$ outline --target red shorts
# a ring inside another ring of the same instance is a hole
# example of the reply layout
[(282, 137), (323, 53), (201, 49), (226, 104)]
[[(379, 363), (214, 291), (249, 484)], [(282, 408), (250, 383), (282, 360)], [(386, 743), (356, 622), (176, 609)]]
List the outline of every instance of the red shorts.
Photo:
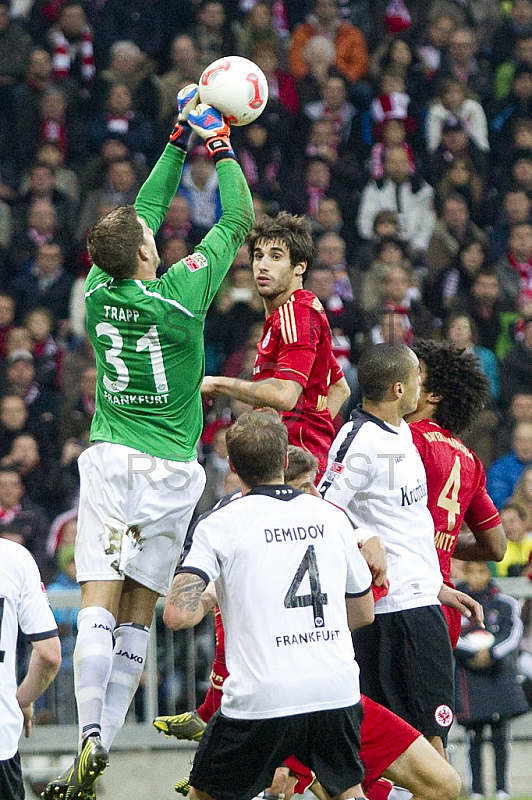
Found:
[(459, 610), (453, 607), (443, 605), (442, 607), (448, 626), (452, 649), (455, 650), (461, 631), (461, 614)]
[(364, 716), (361, 727), (361, 741), (360, 758), (363, 764), (365, 772), (363, 786), (366, 791), (400, 755), (407, 750), (414, 741), (422, 735), (419, 731), (390, 711), (362, 694), (362, 703), (364, 711)]

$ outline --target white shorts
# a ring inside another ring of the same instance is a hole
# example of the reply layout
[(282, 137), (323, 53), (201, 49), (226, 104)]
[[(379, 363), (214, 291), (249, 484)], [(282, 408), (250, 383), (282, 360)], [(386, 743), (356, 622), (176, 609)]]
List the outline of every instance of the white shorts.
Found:
[(170, 586), (192, 514), (205, 486), (205, 472), (196, 460), (189, 462), (169, 461), (151, 456), (123, 445), (103, 442), (94, 445), (83, 452), (78, 461), (80, 476), (80, 496), (75, 555), (78, 582), (101, 580), (121, 580), (128, 576), (147, 588), (164, 595)]

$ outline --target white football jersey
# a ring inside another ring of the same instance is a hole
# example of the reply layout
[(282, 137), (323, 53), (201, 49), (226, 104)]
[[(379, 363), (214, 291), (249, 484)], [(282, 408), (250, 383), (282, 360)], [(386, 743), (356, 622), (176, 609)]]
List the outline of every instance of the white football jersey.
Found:
[(434, 539), (434, 524), (427, 506), (427, 480), (424, 466), (413, 440), (409, 427), (403, 420), (398, 428), (388, 424), (361, 409), (357, 409), (335, 438), (330, 451), (327, 469), (318, 487), (325, 500), (346, 511), (355, 528), (363, 528), (380, 536), (387, 553), (389, 593), (375, 604), (375, 613), (385, 613), (440, 603), (437, 596), (442, 584), (442, 579)]
[(16, 698), (17, 683), (16, 674), (16, 648), (19, 625), (29, 642), (57, 636), (57, 626), (43, 587), (37, 565), (29, 551), (19, 544), (0, 538), (0, 737), (0, 760), (8, 760), (16, 754), (23, 725), (23, 716)]
[(247, 719), (271, 718), (353, 705), (360, 700), (358, 673), (346, 614), (345, 597), (362, 595), (370, 590), (371, 575), (355, 541), (350, 523), (343, 512), (331, 507), (320, 499), (298, 491), (287, 485), (258, 486), (247, 495), (216, 510), (198, 523), (186, 544), (187, 552), (177, 572), (193, 572), (215, 583), (225, 630), (226, 661), (229, 674), (223, 685), (222, 711), (226, 716)]

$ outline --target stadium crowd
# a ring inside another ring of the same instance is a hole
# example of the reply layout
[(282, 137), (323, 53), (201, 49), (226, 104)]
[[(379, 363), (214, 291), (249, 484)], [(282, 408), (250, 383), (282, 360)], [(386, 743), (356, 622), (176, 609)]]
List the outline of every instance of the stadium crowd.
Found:
[[(174, 117), (176, 93), (217, 57), (236, 53), (256, 61), (268, 78), (270, 99), (262, 116), (249, 126), (232, 130), (232, 143), (253, 194), (256, 217), (284, 210), (310, 217), (317, 253), (304, 285), (323, 303), (333, 332), (334, 351), (353, 393), (336, 422), (338, 428), (359, 398), (356, 363), (367, 345), (425, 337), (444, 338), (477, 355), (491, 386), (491, 401), (464, 438), (488, 471), (488, 490), (503, 515), (510, 546), (499, 575), (517, 575), (526, 570), (532, 546), (532, 0), (404, 0), (272, 0), (268, 2), (203, 0), (0, 0), (0, 355), (3, 380), (0, 401), (0, 532), (30, 548), (46, 580), (69, 586), (68, 571), (56, 577), (58, 566), (70, 564), (79, 486), (76, 459), (88, 445), (95, 398), (96, 368), (85, 330), (84, 279), (91, 264), (86, 251), (86, 233), (103, 214), (132, 201), (165, 142)], [(242, 247), (206, 319), (205, 339), (207, 374), (250, 378), (265, 315), (254, 282), (246, 247)], [(201, 146), (190, 151), (180, 187), (157, 237), (163, 271), (193, 250), (221, 213), (216, 170)], [(225, 430), (246, 406), (219, 396), (212, 405), (206, 403), (202, 455), (208, 482), (197, 513), (207, 510), (222, 496), (227, 472)]]

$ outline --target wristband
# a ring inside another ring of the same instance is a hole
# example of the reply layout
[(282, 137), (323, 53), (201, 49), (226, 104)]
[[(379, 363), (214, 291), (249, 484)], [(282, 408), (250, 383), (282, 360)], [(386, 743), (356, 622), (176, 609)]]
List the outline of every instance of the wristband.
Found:
[(229, 158), (236, 160), (235, 155), (228, 137), (226, 136), (215, 136), (205, 141), (205, 146), (214, 163), (216, 163), (222, 159)]
[(377, 534), (366, 529), (362, 528), (355, 528), (355, 535), (357, 543), (360, 547), (362, 546), (372, 538), (376, 537)]
[(169, 142), (186, 153), (188, 147), (189, 141), (193, 132), (191, 128), (185, 123), (181, 123), (177, 122), (172, 132), (169, 137)]

